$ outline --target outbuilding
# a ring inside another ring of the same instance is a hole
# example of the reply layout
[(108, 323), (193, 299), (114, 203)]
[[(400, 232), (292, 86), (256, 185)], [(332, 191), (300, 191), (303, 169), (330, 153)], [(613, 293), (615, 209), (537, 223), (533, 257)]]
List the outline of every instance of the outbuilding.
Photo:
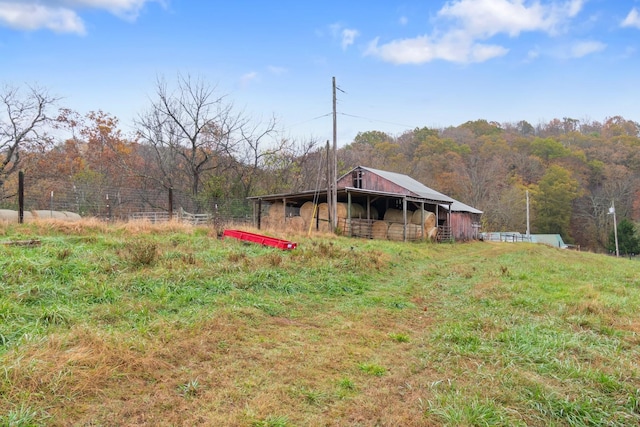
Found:
[[(250, 197), (254, 205), (254, 225), (259, 228), (268, 228), (301, 231), (337, 232), (341, 234), (356, 237), (385, 239), (406, 241), (427, 239), (436, 240), (450, 240), (456, 236), (452, 232), (452, 215), (459, 214), (452, 206), (467, 206), (439, 192), (428, 187), (407, 175), (360, 166), (339, 177), (336, 183), (337, 203), (335, 210), (330, 206), (331, 202), (330, 190), (326, 188), (295, 193), (266, 195)], [(331, 218), (334, 211), (336, 218)], [(482, 213), (476, 210), (474, 214)]]

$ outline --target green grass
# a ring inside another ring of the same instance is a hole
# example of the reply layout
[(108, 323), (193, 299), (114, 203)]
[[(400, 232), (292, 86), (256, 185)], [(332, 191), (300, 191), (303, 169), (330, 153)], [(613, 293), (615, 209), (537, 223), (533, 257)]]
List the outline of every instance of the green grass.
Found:
[(623, 426), (640, 424), (640, 313), (640, 273), (638, 261), (527, 244), (476, 243), (443, 245), (388, 242), (329, 237), (284, 236), (298, 241), (298, 248), (290, 252), (216, 237), (215, 230), (177, 226), (87, 224), (38, 223), (25, 225), (0, 225), (0, 242), (38, 238), (40, 246), (0, 245), (0, 426), (125, 425), (193, 425), (204, 424), (263, 426), (326, 425), (431, 425)]

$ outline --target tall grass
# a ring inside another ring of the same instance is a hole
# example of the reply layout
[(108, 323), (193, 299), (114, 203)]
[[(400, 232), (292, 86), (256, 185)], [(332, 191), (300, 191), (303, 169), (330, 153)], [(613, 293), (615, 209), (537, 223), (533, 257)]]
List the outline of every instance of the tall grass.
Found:
[(0, 245), (0, 425), (243, 425), (252, 426), (335, 425), (557, 425), (561, 426), (634, 425), (640, 423), (639, 334), (640, 275), (636, 261), (567, 251), (539, 245), (484, 243), (433, 245), (362, 240), (333, 237), (280, 236), (297, 240), (297, 250), (284, 251), (217, 237), (217, 230), (173, 224), (154, 226), (147, 223), (107, 225), (96, 221), (69, 224), (52, 221), (22, 225), (0, 224), (3, 242), (38, 238), (40, 246)]

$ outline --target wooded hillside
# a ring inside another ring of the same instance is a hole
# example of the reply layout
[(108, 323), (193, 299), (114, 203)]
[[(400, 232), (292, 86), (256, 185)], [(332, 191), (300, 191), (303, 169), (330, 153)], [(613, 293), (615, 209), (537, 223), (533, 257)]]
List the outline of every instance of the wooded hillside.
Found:
[[(170, 189), (186, 196), (190, 209), (197, 212), (211, 209), (213, 199), (243, 199), (247, 196), (326, 188), (326, 154), (324, 145), (313, 139), (295, 140), (285, 137), (276, 120), (256, 121), (237, 110), (205, 82), (182, 76), (173, 89), (163, 79), (158, 81), (156, 98), (136, 122), (136, 132), (128, 136), (121, 130), (118, 119), (103, 111), (83, 115), (63, 108), (54, 113), (55, 99), (36, 89), (25, 94), (14, 88), (1, 98), (8, 117), (2, 121), (0, 147), (0, 209), (17, 205), (17, 170), (23, 170), (28, 178), (28, 192), (33, 209), (48, 208), (49, 195), (66, 188), (87, 195), (105, 188), (149, 194)], [(481, 119), (442, 129), (418, 128), (394, 136), (375, 130), (362, 130), (353, 141), (343, 142), (338, 154), (338, 176), (359, 165), (406, 174), (432, 188), (484, 211), (483, 231), (526, 231), (526, 191), (530, 194), (531, 233), (560, 233), (565, 241), (595, 251), (605, 251), (614, 224), (608, 209), (615, 203), (618, 220), (640, 221), (640, 193), (637, 188), (640, 176), (640, 123), (617, 116), (598, 121), (563, 118), (540, 124), (491, 122)], [(156, 209), (167, 209), (166, 204), (157, 204)]]

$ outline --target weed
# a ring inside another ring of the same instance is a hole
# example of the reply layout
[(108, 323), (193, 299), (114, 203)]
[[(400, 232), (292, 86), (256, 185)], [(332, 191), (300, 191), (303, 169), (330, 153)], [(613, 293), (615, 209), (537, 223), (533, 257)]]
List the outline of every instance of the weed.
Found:
[(70, 257), (72, 254), (73, 253), (71, 249), (69, 248), (64, 248), (57, 253), (57, 259), (62, 261)]
[(288, 417), (284, 416), (268, 416), (263, 420), (253, 421), (251, 424), (252, 427), (290, 427), (294, 424), (290, 424)]
[(237, 263), (243, 260), (247, 257), (245, 253), (243, 252), (233, 252), (228, 254), (227, 258), (230, 262), (235, 263)]
[(186, 398), (189, 398), (197, 396), (200, 390), (200, 384), (197, 378), (189, 381), (178, 386), (178, 390), (181, 395)]
[(4, 415), (0, 415), (0, 425), (10, 427), (33, 427), (41, 425), (45, 417), (42, 416), (39, 410), (21, 404), (17, 409), (11, 409)]
[(325, 392), (304, 387), (299, 387), (294, 390), (295, 393), (303, 398), (304, 402), (310, 405), (317, 406), (321, 406), (328, 400), (328, 396)]
[(383, 376), (386, 372), (386, 368), (383, 367), (375, 364), (367, 363), (363, 363), (358, 365), (359, 369), (363, 372), (369, 375), (376, 376)]
[(137, 266), (150, 266), (154, 265), (158, 258), (158, 247), (156, 243), (142, 240), (127, 244), (127, 248), (128, 260), (133, 264)]
[(407, 334), (399, 333), (392, 333), (388, 336), (393, 340), (400, 343), (407, 343), (411, 340)]

